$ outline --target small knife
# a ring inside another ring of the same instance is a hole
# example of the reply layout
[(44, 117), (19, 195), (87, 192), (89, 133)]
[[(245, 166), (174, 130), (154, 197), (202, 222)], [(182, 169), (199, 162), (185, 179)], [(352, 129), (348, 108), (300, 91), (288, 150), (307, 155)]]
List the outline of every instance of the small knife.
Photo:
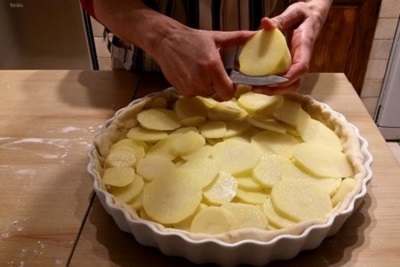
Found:
[(234, 70), (232, 70), (230, 76), (231, 79), (233, 83), (237, 84), (241, 84), (259, 86), (274, 84), (280, 83), (288, 81), (288, 79), (280, 76), (271, 75), (265, 76), (250, 76), (246, 75)]

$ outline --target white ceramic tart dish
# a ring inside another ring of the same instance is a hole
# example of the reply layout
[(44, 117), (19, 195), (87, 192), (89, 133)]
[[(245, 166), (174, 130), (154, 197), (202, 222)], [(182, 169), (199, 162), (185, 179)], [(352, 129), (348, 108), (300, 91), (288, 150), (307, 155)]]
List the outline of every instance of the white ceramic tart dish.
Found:
[(373, 176), (370, 168), (372, 157), (368, 150), (368, 143), (360, 134), (358, 129), (346, 120), (343, 115), (333, 110), (327, 105), (319, 102), (308, 96), (296, 94), (285, 96), (291, 100), (300, 103), (305, 111), (313, 118), (323, 123), (335, 132), (341, 141), (344, 153), (353, 167), (356, 185), (330, 213), (323, 219), (302, 221), (286, 228), (275, 230), (268, 230), (253, 228), (245, 228), (215, 235), (197, 233), (166, 227), (161, 224), (148, 220), (142, 219), (132, 207), (116, 199), (108, 190), (102, 179), (105, 167), (105, 159), (109, 152), (112, 145), (124, 138), (129, 130), (138, 124), (137, 115), (140, 111), (147, 108), (154, 99), (162, 97), (171, 105), (178, 97), (174, 90), (170, 88), (164, 91), (150, 95), (134, 101), (126, 107), (118, 111), (111, 119), (106, 122), (101, 131), (96, 137), (94, 143), (89, 152), (88, 172), (94, 177), (94, 189), (105, 210), (111, 215), (120, 229), (132, 234), (137, 241), (143, 245), (157, 247), (166, 255), (183, 257), (195, 263), (214, 263), (226, 266), (232, 266), (240, 264), (264, 265), (274, 260), (294, 258), (299, 252), (318, 247), (325, 238), (336, 234), (367, 193), (367, 184)]

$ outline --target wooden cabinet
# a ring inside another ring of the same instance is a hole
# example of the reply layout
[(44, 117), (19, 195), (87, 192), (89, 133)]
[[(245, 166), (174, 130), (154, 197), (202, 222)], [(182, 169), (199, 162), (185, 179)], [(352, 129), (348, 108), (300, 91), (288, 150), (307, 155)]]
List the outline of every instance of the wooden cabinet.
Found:
[(312, 59), (310, 65), (310, 72), (341, 72), (345, 74), (354, 87), (358, 94), (360, 94), (362, 87), (367, 67), (370, 51), (372, 44), (378, 18), (381, 0), (333, 0), (332, 6), (319, 37), (315, 44)]

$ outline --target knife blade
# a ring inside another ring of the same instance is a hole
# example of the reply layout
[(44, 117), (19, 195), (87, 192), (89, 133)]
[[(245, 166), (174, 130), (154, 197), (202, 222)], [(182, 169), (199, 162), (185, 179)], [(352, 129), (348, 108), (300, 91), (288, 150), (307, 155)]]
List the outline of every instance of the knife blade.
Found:
[(230, 76), (231, 79), (233, 83), (238, 84), (252, 85), (259, 86), (274, 84), (280, 83), (288, 81), (288, 79), (281, 76), (272, 75), (264, 76), (249, 76), (234, 70), (232, 70)]

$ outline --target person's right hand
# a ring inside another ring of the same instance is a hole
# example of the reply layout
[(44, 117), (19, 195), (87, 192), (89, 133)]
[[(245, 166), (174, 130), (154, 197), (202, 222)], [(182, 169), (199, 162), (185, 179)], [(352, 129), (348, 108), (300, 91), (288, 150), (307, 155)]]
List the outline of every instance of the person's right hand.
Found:
[(172, 31), (170, 35), (164, 37), (159, 44), (155, 55), (155, 59), (160, 66), (166, 78), (182, 95), (187, 97), (202, 96), (209, 96), (214, 95), (215, 99), (228, 100), (232, 98), (235, 92), (235, 87), (228, 75), (221, 60), (220, 51), (224, 50), (232, 46), (236, 46), (241, 45), (255, 33), (248, 31), (236, 31), (228, 32), (195, 30), (184, 26)]

